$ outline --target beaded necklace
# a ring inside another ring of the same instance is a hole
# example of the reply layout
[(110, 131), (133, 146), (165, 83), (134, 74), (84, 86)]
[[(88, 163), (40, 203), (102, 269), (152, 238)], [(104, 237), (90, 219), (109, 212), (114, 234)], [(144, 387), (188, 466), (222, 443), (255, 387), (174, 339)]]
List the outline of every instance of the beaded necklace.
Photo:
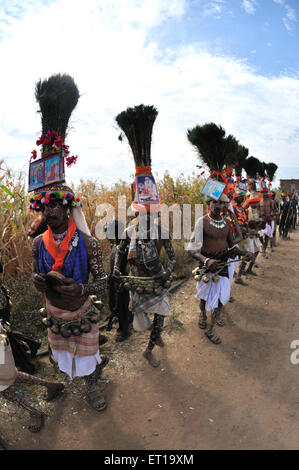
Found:
[(210, 225), (218, 229), (221, 229), (225, 227), (226, 226), (226, 222), (223, 218), (222, 216), (220, 220), (216, 220), (211, 217), (209, 213), (208, 216)]

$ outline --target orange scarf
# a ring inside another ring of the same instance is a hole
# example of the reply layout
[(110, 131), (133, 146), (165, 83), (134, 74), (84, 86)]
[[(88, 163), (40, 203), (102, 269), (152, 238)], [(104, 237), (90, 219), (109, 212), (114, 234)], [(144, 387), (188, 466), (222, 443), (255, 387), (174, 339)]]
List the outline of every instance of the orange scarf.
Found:
[(52, 271), (61, 272), (64, 264), (64, 260), (69, 250), (69, 245), (72, 238), (76, 230), (76, 225), (74, 221), (70, 217), (69, 221), (68, 230), (66, 235), (59, 247), (57, 246), (51, 229), (48, 225), (48, 229), (43, 235), (43, 240), (45, 247), (50, 254), (54, 260), (54, 264), (52, 267)]

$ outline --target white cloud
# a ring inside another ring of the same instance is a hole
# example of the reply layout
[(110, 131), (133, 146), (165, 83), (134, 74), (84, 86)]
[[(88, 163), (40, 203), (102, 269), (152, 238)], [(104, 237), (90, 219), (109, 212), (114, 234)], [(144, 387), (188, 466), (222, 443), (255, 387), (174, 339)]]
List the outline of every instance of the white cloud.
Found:
[(284, 9), (284, 16), (282, 17), (282, 21), (285, 27), (290, 34), (294, 29), (294, 23), (298, 22), (297, 21), (297, 18), (295, 9), (290, 6), (286, 1), (287, 0), (273, 0), (275, 3), (281, 5)]
[(256, 10), (257, 6), (257, 1), (255, 0), (242, 0), (242, 6), (246, 12), (246, 13), (250, 14), (254, 14)]
[(182, 0), (110, 0), (99, 2), (95, 0), (85, 0), (85, 4), (61, 0), (58, 6), (53, 4), (36, 11), (31, 10), (10, 27), (10, 35), (0, 42), (1, 64), (7, 64), (0, 76), (0, 134), (1, 148), (0, 159), (4, 157), (15, 167), (27, 169), (30, 153), (40, 132), (40, 119), (34, 99), (34, 85), (37, 80), (58, 72), (65, 72), (73, 75), (81, 93), (81, 98), (72, 118), (71, 127), (67, 140), (72, 153), (80, 155), (77, 165), (67, 170), (68, 180), (77, 182), (81, 178), (97, 178), (104, 183), (110, 184), (121, 178), (129, 180), (135, 168), (127, 143), (119, 141), (114, 116), (127, 107), (143, 103), (158, 106), (159, 114), (154, 128), (152, 152), (153, 168), (161, 175), (167, 168), (173, 174), (194, 172), (197, 159), (186, 138), (187, 129), (197, 124), (213, 121), (221, 125), (250, 149), (250, 153), (266, 161), (274, 161), (283, 167), (296, 167), (299, 143), (296, 127), (299, 121), (299, 79), (281, 76), (269, 78), (258, 74), (244, 62), (227, 57), (213, 56), (197, 44), (163, 51), (152, 35), (152, 28), (162, 24), (169, 16), (176, 19), (182, 18), (187, 4)]
[(206, 16), (210, 16), (214, 18), (215, 19), (220, 19), (222, 15), (226, 2), (225, 0), (213, 0), (208, 2), (205, 6), (203, 10), (203, 15)]

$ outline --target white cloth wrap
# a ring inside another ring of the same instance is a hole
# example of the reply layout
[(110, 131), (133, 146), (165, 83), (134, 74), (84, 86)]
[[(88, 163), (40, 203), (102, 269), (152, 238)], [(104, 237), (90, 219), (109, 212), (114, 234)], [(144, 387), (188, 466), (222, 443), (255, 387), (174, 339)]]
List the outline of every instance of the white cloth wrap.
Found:
[(272, 238), (272, 221), (269, 225), (269, 223), (266, 223), (266, 225), (265, 229), (262, 230), (258, 233), (260, 233), (262, 237), (269, 236), (267, 237)]
[(229, 301), (230, 296), (231, 284), (231, 279), (224, 276), (219, 276), (219, 281), (214, 283), (212, 279), (213, 273), (206, 273), (210, 278), (210, 282), (206, 283), (202, 280), (197, 283), (197, 293), (195, 297), (199, 300), (206, 300), (206, 311), (210, 311), (213, 309), (218, 307), (219, 300), (223, 306)]
[(92, 374), (95, 370), (98, 363), (99, 365), (102, 361), (98, 350), (96, 354), (91, 356), (76, 356), (72, 357), (71, 353), (67, 351), (52, 350), (52, 354), (58, 363), (58, 366), (61, 371), (66, 373), (70, 378), (86, 376)]
[(240, 263), (235, 260), (239, 259), (238, 255), (237, 257), (233, 259), (229, 258), (228, 261), (229, 262), (233, 261), (232, 262), (232, 263), (228, 265), (228, 271), (230, 283), (232, 283), (234, 273), (236, 268), (239, 264)]
[(248, 251), (252, 253), (261, 252), (261, 246), (260, 241), (258, 237), (252, 237), (254, 238), (249, 238), (250, 242), (249, 246)]

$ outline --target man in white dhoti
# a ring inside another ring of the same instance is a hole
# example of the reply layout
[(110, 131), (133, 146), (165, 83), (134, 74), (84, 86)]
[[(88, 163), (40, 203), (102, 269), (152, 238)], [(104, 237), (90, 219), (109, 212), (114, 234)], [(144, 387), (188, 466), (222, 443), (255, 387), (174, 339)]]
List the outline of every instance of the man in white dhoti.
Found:
[[(198, 220), (197, 222), (188, 247), (190, 253), (199, 263), (200, 267), (207, 267), (207, 274), (197, 284), (197, 292), (196, 297), (200, 302), (200, 315), (198, 325), (201, 329), (207, 329), (207, 311), (212, 311), (211, 316), (211, 322), (206, 332), (207, 338), (215, 344), (221, 343), (220, 337), (215, 333), (214, 328), (217, 321), (220, 317), (222, 307), (229, 301), (231, 284), (227, 265), (221, 269), (220, 265), (226, 263), (228, 259), (233, 258), (237, 255), (241, 256), (245, 256), (250, 259), (251, 255), (248, 252), (241, 250), (234, 244), (232, 232), (229, 222), (222, 217), (223, 205), (229, 201), (224, 193), (219, 200), (215, 201), (211, 199), (207, 200), (210, 212)], [(215, 274), (217, 271), (217, 279)]]

